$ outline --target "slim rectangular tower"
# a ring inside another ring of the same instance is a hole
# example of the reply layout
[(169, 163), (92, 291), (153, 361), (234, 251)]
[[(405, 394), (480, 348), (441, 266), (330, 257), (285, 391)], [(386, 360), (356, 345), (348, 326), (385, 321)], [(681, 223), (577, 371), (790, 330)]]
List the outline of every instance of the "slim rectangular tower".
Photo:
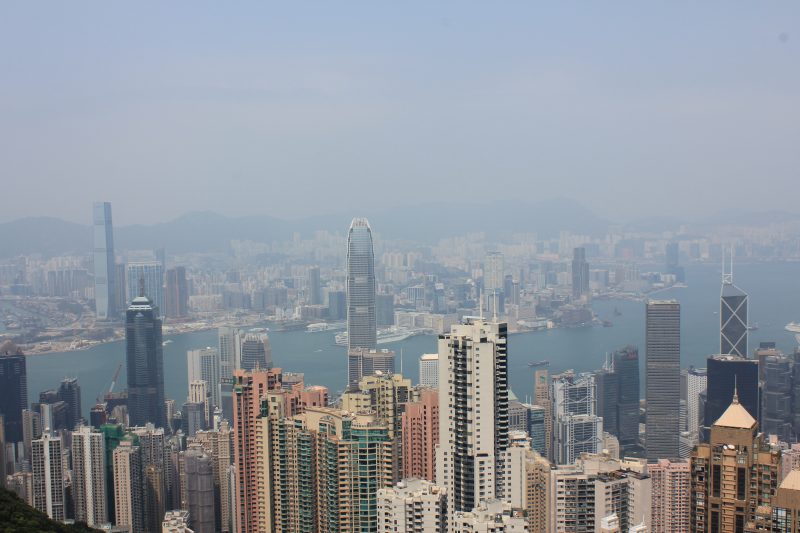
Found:
[(95, 202), (93, 206), (94, 240), (94, 268), (96, 316), (98, 320), (107, 320), (115, 318), (116, 312), (116, 293), (115, 282), (116, 272), (114, 251), (111, 206), (110, 202)]
[(649, 300), (646, 305), (646, 399), (647, 403), (646, 420), (646, 454), (648, 461), (654, 462), (659, 459), (679, 457), (680, 415), (680, 304), (675, 300)]
[(436, 482), (446, 488), (449, 501), (449, 512), (471, 511), (483, 500), (496, 498), (497, 487), (502, 487), (501, 455), (509, 446), (508, 414), (507, 323), (485, 321), (481, 318), (468, 317), (463, 324), (452, 326), (450, 333), (441, 335), (438, 342), (439, 362), (440, 436), (436, 454)]
[(108, 518), (107, 508), (105, 448), (105, 439), (103, 433), (96, 431), (87, 426), (82, 426), (72, 433), (72, 450), (73, 468), (72, 477), (73, 497), (75, 505), (75, 517), (77, 521), (85, 522), (89, 526), (98, 526), (107, 522)]

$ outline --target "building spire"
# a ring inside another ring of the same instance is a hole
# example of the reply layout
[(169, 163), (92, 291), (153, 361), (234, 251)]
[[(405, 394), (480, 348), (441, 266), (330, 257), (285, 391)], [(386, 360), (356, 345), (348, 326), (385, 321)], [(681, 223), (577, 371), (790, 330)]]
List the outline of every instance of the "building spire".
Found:
[(738, 376), (734, 375), (734, 392), (732, 402), (734, 404), (739, 404), (738, 389), (737, 377)]
[(139, 294), (140, 298), (145, 296), (145, 283), (144, 274), (141, 274), (139, 278)]

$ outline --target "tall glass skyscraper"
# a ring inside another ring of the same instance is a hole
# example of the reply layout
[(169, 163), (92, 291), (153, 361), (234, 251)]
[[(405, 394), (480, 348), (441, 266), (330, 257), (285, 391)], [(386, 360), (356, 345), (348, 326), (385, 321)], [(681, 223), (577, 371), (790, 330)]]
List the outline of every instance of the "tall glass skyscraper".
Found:
[(675, 300), (649, 300), (646, 305), (646, 456), (649, 462), (667, 458), (679, 457), (680, 411), (680, 303)]
[(96, 316), (98, 320), (107, 320), (115, 318), (116, 313), (115, 298), (116, 300), (115, 278), (116, 272), (114, 251), (111, 206), (110, 202), (95, 202), (93, 206), (94, 241), (94, 268)]
[(347, 255), (347, 317), (349, 341), (348, 349), (359, 348), (376, 349), (376, 308), (375, 304), (376, 296), (373, 243), (370, 225), (366, 218), (354, 218), (349, 229)]
[(166, 427), (165, 418), (163, 358), (162, 337), (162, 323), (158, 316), (157, 310), (145, 294), (143, 285), (140, 289), (140, 295), (133, 300), (126, 313), (126, 350), (128, 393), (128, 409), (131, 426), (143, 426), (150, 421), (157, 427)]
[(732, 278), (723, 280), (720, 302), (720, 353), (732, 355), (743, 358), (748, 358), (748, 338), (747, 321), (748, 295), (734, 284)]

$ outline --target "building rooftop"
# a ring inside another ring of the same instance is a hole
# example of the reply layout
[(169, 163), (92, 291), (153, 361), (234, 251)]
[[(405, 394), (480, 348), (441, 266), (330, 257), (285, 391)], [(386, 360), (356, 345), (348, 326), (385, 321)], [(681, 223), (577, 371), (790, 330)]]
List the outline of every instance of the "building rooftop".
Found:
[(731, 428), (752, 429), (756, 426), (757, 422), (743, 406), (739, 402), (737, 393), (735, 391), (733, 401), (722, 415), (714, 424), (714, 426), (728, 427)]
[(791, 490), (800, 491), (800, 470), (791, 470), (781, 483), (779, 488)]

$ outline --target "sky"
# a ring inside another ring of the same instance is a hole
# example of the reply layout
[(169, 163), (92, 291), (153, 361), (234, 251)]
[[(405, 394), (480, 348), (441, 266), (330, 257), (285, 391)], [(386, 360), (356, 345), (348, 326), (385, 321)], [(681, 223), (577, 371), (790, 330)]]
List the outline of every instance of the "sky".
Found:
[(602, 216), (621, 221), (651, 215), (686, 217), (732, 209), (800, 211), (796, 184), (800, 181), (800, 2), (272, 2), (18, 2), (0, 2), (0, 189), (4, 200), (0, 222), (28, 216), (52, 216), (89, 224), (94, 200), (112, 201), (116, 225), (167, 221), (187, 212), (211, 210), (228, 216), (265, 214), (292, 220), (317, 214), (352, 213), (432, 203), (538, 202), (561, 197), (575, 199)]

